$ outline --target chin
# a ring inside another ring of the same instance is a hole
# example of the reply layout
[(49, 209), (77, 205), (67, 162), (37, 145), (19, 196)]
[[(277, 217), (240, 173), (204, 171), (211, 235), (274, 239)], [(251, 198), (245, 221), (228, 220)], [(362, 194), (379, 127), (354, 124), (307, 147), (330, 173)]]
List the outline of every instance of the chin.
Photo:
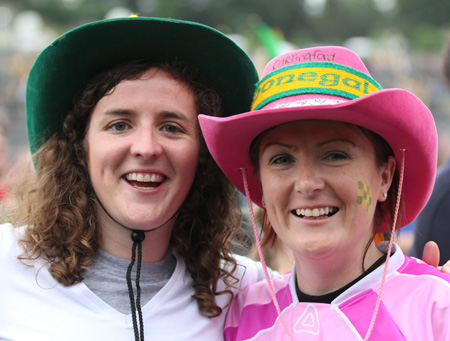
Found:
[(326, 257), (334, 254), (336, 250), (336, 249), (335, 245), (325, 244), (323, 242), (314, 242), (310, 241), (305, 243), (300, 247), (299, 247), (297, 252), (293, 251), (295, 252), (306, 257), (310, 257), (319, 258)]

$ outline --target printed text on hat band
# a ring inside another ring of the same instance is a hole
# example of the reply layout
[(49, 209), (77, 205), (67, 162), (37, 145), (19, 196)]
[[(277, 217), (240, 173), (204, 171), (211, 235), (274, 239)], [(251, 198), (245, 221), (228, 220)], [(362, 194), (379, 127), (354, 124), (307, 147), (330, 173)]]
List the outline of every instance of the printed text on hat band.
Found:
[(257, 84), (251, 111), (260, 109), (269, 103), (278, 99), (291, 96), (305, 94), (320, 94), (333, 95), (351, 99), (358, 98), (383, 88), (376, 81), (366, 74), (355, 69), (338, 64), (327, 62), (320, 63), (316, 62), (310, 62), (284, 67), (276, 70), (270, 73)]

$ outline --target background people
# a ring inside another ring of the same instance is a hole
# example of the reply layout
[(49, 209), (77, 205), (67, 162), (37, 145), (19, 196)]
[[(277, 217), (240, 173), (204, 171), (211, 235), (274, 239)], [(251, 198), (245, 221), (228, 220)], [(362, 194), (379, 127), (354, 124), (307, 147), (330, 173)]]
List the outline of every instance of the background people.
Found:
[[(422, 254), (425, 244), (431, 240), (436, 242), (439, 247), (441, 256), (441, 260), (439, 265), (443, 265), (446, 259), (450, 259), (450, 160), (447, 160), (438, 170), (434, 189), (429, 201), (416, 220), (414, 226), (414, 241), (410, 251), (411, 256), (417, 257)], [(450, 87), (450, 45), (449, 43), (444, 54), (443, 65), (444, 73), (448, 84)]]

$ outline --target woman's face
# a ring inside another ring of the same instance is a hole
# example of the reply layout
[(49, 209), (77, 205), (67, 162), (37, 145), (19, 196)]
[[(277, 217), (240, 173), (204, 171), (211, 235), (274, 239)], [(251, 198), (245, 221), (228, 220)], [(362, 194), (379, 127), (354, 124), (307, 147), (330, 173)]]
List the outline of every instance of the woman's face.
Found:
[[(173, 78), (166, 72), (152, 67), (136, 80), (124, 80), (98, 102), (93, 111), (86, 136), (89, 174), (94, 189), (99, 199), (107, 211), (121, 224), (133, 229), (144, 230), (157, 227), (167, 222), (178, 210), (187, 196), (193, 182), (197, 167), (200, 147), (196, 105), (193, 93), (185, 84)], [(100, 224), (108, 220), (103, 211), (98, 209)]]
[(395, 168), (395, 160), (391, 157), (385, 166), (380, 167), (376, 166), (375, 153), (371, 142), (360, 129), (352, 125), (334, 121), (312, 120), (302, 120), (280, 125), (266, 135), (262, 140), (259, 151), (259, 163), (263, 197), (269, 219), (279, 238), (299, 257), (319, 257), (332, 255), (352, 249), (362, 253), (372, 235), (374, 212), (377, 202), (386, 200), (383, 193), (388, 191)]

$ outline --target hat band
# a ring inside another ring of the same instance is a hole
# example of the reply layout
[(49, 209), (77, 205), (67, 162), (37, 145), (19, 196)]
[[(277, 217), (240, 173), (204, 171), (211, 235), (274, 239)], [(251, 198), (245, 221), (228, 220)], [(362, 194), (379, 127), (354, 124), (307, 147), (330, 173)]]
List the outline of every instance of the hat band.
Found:
[(383, 89), (378, 83), (368, 75), (355, 69), (339, 64), (328, 62), (309, 62), (280, 68), (270, 73), (259, 82), (256, 89), (251, 110), (259, 110), (269, 103), (282, 98), (298, 95), (307, 94), (319, 94), (332, 95), (352, 99), (358, 98), (371, 93)]

